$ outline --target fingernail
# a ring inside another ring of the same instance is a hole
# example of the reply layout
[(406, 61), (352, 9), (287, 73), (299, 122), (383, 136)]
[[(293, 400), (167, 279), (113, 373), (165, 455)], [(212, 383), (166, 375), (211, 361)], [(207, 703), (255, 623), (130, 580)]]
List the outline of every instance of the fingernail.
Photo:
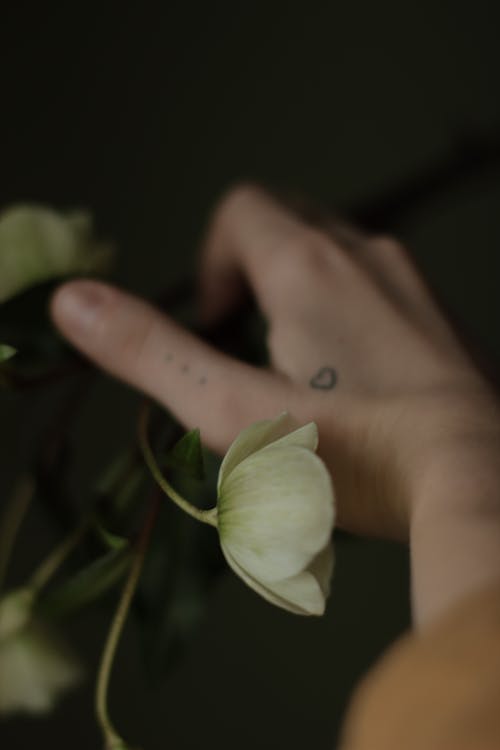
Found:
[(57, 292), (54, 301), (54, 312), (57, 319), (74, 327), (86, 330), (92, 327), (108, 295), (108, 290), (105, 285), (90, 281), (69, 282)]

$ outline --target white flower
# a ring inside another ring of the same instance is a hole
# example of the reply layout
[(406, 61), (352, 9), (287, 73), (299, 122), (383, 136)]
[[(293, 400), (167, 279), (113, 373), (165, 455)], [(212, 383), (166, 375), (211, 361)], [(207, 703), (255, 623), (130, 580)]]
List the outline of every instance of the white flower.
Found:
[(330, 540), (334, 521), (334, 496), (329, 471), (315, 452), (318, 442), (317, 426), (310, 423), (298, 428), (291, 416), (285, 413), (276, 419), (259, 422), (244, 430), (231, 445), (220, 467), (218, 483), (217, 523), (222, 550), (231, 568), (252, 588), (273, 604), (298, 614), (321, 615), (324, 611), (333, 569), (333, 552)]
[(102, 271), (108, 267), (112, 256), (111, 248), (94, 240), (91, 216), (85, 212), (79, 211), (63, 214), (38, 205), (16, 205), (0, 212), (0, 303), (5, 301), (35, 284), (70, 274)]
[(0, 599), (0, 715), (17, 712), (44, 713), (50, 711), (60, 694), (80, 681), (81, 670), (67, 648), (43, 623), (32, 616), (33, 594), (30, 589), (17, 589)]

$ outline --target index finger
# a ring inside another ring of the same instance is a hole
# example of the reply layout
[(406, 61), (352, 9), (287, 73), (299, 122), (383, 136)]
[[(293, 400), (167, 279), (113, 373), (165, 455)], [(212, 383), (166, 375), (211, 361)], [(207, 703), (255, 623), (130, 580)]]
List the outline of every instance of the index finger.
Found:
[(200, 295), (201, 315), (205, 322), (213, 322), (233, 308), (244, 292), (245, 286), (249, 286), (256, 297), (263, 312), (270, 315), (276, 292), (276, 270), (291, 260), (298, 253), (302, 254), (313, 245), (323, 244), (327, 241), (322, 234), (306, 223), (263, 190), (252, 186), (243, 186), (235, 189), (221, 202), (208, 233), (200, 263)]
[(285, 379), (267, 370), (255, 368), (226, 355), (210, 346), (144, 301), (109, 285), (89, 280), (69, 281), (58, 289), (52, 299), (51, 310), (53, 320), (63, 335), (86, 356), (111, 374), (149, 395), (165, 406), (188, 428), (200, 427), (207, 445), (219, 452), (224, 452), (237, 433), (250, 423), (259, 419), (272, 417), (284, 410), (294, 410), (293, 394)]

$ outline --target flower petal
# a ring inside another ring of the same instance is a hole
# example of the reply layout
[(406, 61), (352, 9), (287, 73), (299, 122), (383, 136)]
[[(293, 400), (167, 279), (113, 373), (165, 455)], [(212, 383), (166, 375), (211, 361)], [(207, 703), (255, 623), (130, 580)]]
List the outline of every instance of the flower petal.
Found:
[(297, 428), (297, 422), (288, 412), (284, 412), (273, 420), (265, 420), (255, 423), (241, 432), (229, 448), (220, 467), (218, 482), (218, 492), (220, 491), (223, 481), (239, 463), (253, 453), (270, 445), (294, 445), (316, 451), (318, 444), (318, 432), (316, 423), (312, 422)]
[(224, 481), (235, 467), (253, 453), (280, 438), (296, 428), (296, 422), (287, 412), (283, 412), (276, 419), (259, 421), (240, 432), (227, 451), (220, 467), (218, 479), (218, 493)]
[(70, 274), (104, 270), (108, 266), (112, 256), (112, 249), (93, 239), (91, 218), (86, 212), (74, 212), (67, 214), (60, 214), (51, 209), (36, 205), (16, 205), (0, 212), (0, 303), (5, 301), (35, 284)]
[(316, 579), (325, 599), (329, 597), (331, 580), (333, 574), (334, 564), (334, 553), (332, 545), (329, 541), (324, 549), (315, 557), (308, 567), (308, 572), (312, 574)]
[(316, 579), (310, 572), (306, 570), (290, 578), (268, 584), (270, 591), (275, 595), (301, 609), (302, 614), (321, 616), (325, 610), (326, 599)]
[(32, 623), (22, 633), (4, 641), (0, 646), (0, 714), (19, 712), (44, 713), (50, 710), (61, 693), (73, 686), (80, 680), (81, 671), (74, 658), (63, 644), (39, 625)]
[(312, 452), (315, 452), (318, 446), (318, 431), (317, 426), (313, 421), (296, 429), (284, 436), (276, 440), (266, 447), (291, 445), (308, 449)]
[(304, 615), (319, 615), (323, 614), (325, 603), (325, 598), (314, 576), (307, 572), (299, 574), (293, 578), (271, 584), (263, 585), (250, 576), (234, 559), (224, 545), (221, 545), (225, 557), (229, 565), (238, 576), (252, 589), (270, 603), (295, 614)]
[(234, 468), (224, 482), (218, 505), (218, 524), (221, 541), (234, 559), (251, 577), (266, 584), (294, 576), (303, 571), (311, 561), (326, 546), (331, 534), (334, 517), (334, 497), (330, 476), (323, 462), (310, 450), (292, 445), (273, 445), (250, 456)]
[(51, 696), (47, 695), (37, 678), (33, 676), (33, 666), (31, 656), (24, 643), (19, 639), (14, 637), (0, 645), (0, 716), (21, 711), (39, 713), (47, 711), (51, 708)]
[(34, 602), (34, 591), (27, 587), (21, 587), (13, 590), (3, 596), (0, 600), (0, 642), (25, 628), (32, 615), (32, 610)]

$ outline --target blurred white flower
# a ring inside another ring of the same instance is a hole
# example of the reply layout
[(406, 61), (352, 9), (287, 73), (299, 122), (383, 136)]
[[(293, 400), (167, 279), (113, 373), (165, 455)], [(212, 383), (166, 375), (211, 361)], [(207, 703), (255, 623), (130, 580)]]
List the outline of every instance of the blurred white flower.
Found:
[(0, 715), (18, 712), (43, 713), (50, 711), (61, 694), (67, 689), (77, 684), (81, 676), (81, 671), (75, 659), (60, 638), (55, 635), (40, 621), (33, 617), (32, 610), (34, 601), (33, 592), (27, 588), (14, 590), (0, 599)]
[(16, 349), (6, 344), (0, 343), (0, 363), (7, 361), (13, 357), (16, 353)]
[(325, 465), (315, 453), (318, 442), (317, 426), (312, 422), (299, 428), (289, 414), (284, 413), (276, 419), (255, 423), (241, 433), (231, 445), (221, 465), (218, 482), (217, 522), (222, 550), (231, 568), (252, 588), (273, 604), (298, 614), (319, 615), (323, 613), (333, 570), (333, 552), (330, 539), (334, 521), (334, 495), (330, 475)]
[(77, 211), (62, 214), (51, 209), (36, 205), (16, 205), (3, 211), (0, 215), (0, 303), (5, 301), (35, 284), (67, 275), (103, 271), (109, 266), (112, 256), (111, 247), (97, 241), (94, 237), (91, 217), (87, 212)]

